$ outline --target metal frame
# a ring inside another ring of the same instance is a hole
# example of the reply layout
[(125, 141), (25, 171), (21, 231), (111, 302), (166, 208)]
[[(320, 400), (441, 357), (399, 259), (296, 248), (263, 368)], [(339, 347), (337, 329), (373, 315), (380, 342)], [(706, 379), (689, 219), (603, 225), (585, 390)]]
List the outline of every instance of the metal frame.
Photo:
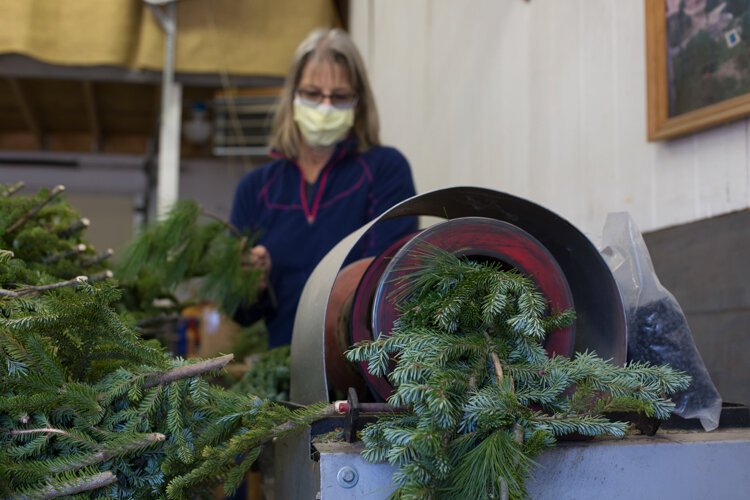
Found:
[(577, 313), (575, 351), (594, 350), (601, 357), (622, 365), (626, 360), (625, 315), (615, 280), (596, 248), (585, 235), (564, 219), (545, 208), (530, 201), (501, 192), (475, 187), (452, 187), (415, 196), (393, 207), (380, 216), (343, 239), (320, 262), (306, 283), (296, 314), (291, 349), (291, 381), (290, 396), (293, 402), (308, 404), (328, 399), (328, 383), (325, 372), (325, 317), (328, 300), (336, 277), (350, 251), (364, 234), (375, 224), (381, 221), (402, 216), (432, 216), (447, 219), (476, 216), (486, 217), (508, 222), (524, 230), (545, 246), (556, 260), (568, 280)]
[[(720, 498), (724, 500), (744, 500), (750, 490), (750, 468), (746, 467), (750, 453), (750, 429), (728, 429), (711, 432), (661, 432), (654, 437), (632, 436), (622, 439), (606, 439), (558, 442), (556, 447), (546, 451), (536, 458), (531, 477), (526, 484), (529, 497), (538, 500), (665, 499)], [(393, 467), (383, 463), (372, 464), (364, 461), (361, 455), (362, 443), (314, 442), (308, 427), (274, 443), (273, 492), (266, 492), (268, 498), (315, 498), (326, 500), (386, 499), (395, 488), (392, 481)]]

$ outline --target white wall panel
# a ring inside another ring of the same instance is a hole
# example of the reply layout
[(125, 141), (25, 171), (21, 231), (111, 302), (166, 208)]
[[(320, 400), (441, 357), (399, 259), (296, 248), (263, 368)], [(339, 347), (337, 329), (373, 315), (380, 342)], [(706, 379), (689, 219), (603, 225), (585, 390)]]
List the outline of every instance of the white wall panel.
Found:
[(579, 2), (545, 1), (546, 7), (532, 17), (529, 33), (530, 40), (530, 89), (529, 112), (531, 121), (529, 141), (532, 181), (530, 197), (570, 220), (580, 220), (583, 210), (583, 190), (587, 189), (582, 162), (582, 108), (584, 104), (581, 76), (582, 69), (581, 32), (579, 25)]
[(709, 217), (747, 207), (750, 194), (748, 187), (748, 170), (736, 167), (748, 161), (747, 154), (748, 121), (741, 121), (701, 133), (695, 136), (696, 171), (698, 191), (698, 214), (703, 217)]
[[(384, 142), (394, 144), (405, 152), (412, 162), (420, 192), (457, 184), (479, 184), (510, 191), (527, 190), (529, 176), (527, 170), (528, 119), (526, 109), (528, 70), (524, 17), (509, 13), (525, 6), (485, 0), (473, 3), (414, 1), (387, 1), (353, 2), (351, 28), (356, 41), (362, 47), (367, 44), (368, 65), (380, 108)], [(369, 37), (357, 32), (357, 28), (373, 30)], [(362, 19), (367, 16), (372, 18), (369, 23)]]
[(658, 145), (654, 148), (654, 187), (652, 191), (655, 221), (656, 226), (670, 226), (698, 219), (697, 190), (696, 180), (695, 137), (688, 136)]
[(614, 8), (614, 24), (612, 28), (612, 51), (611, 62), (614, 74), (613, 87), (615, 114), (614, 130), (615, 142), (610, 161), (615, 165), (615, 177), (609, 181), (615, 186), (615, 196), (602, 211), (626, 211), (631, 213), (642, 230), (654, 228), (656, 218), (653, 201), (654, 197), (654, 146), (646, 141), (646, 77), (645, 68), (644, 1), (608, 1)]
[(449, 185), (481, 185), (523, 196), (556, 211), (593, 236), (600, 231), (607, 211), (631, 211), (642, 230), (650, 230), (750, 207), (750, 177), (747, 120), (666, 143), (646, 142), (644, 9), (642, 0), (503, 0), (444, 1), (436, 0), (359, 0), (352, 2), (351, 30), (366, 57), (380, 107), (384, 141), (402, 149), (411, 161), (419, 192)]
[(581, 8), (579, 3), (578, 25), (581, 43), (580, 93), (581, 139), (577, 145), (580, 149), (580, 162), (581, 176), (575, 189), (583, 204), (583, 211), (575, 219), (595, 221), (612, 206), (612, 202), (617, 196), (618, 163), (614, 161), (617, 148), (617, 128), (616, 65), (612, 64), (615, 44), (615, 19), (614, 4), (610, 2), (587, 2), (586, 8)]

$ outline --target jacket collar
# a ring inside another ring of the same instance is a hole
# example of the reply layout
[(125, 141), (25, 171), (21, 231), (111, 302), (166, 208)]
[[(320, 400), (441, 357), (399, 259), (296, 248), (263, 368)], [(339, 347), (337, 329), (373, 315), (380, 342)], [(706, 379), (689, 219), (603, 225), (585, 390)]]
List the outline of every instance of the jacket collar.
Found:
[[(331, 156), (331, 160), (337, 160), (349, 155), (356, 154), (357, 150), (358, 142), (354, 134), (350, 134), (347, 138), (337, 143)], [(272, 148), (269, 153), (269, 157), (289, 160), (295, 160), (274, 148)]]

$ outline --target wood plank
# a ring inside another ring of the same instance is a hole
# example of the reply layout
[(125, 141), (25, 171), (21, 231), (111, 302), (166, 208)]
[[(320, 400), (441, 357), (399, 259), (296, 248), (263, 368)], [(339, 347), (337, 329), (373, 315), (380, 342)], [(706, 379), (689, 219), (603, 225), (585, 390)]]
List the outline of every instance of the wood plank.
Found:
[(581, 116), (581, 148), (580, 177), (597, 186), (588, 196), (583, 197), (585, 212), (578, 222), (584, 231), (599, 235), (607, 212), (616, 210), (619, 203), (617, 195), (618, 185), (618, 159), (615, 155), (617, 136), (617, 83), (616, 67), (612, 64), (617, 26), (615, 15), (615, 4), (611, 2), (593, 2), (581, 10), (579, 15), (581, 64), (580, 103), (579, 112)]
[(153, 137), (145, 134), (109, 134), (103, 144), (102, 151), (106, 153), (135, 154), (139, 154), (144, 155), (148, 153), (149, 149), (149, 144)]
[(42, 130), (38, 119), (29, 100), (26, 95), (19, 80), (14, 78), (6, 78), (16, 102), (23, 116), (27, 128), (33, 135), (38, 149), (44, 149), (44, 139)]
[[(480, 79), (482, 94), (479, 107), (483, 121), (477, 131), (474, 147), (481, 147), (482, 154), (478, 159), (473, 184), (484, 185), (521, 196), (528, 196), (535, 183), (527, 166), (529, 162), (529, 150), (526, 146), (530, 136), (528, 111), (530, 99), (529, 85), (531, 79), (529, 58), (525, 56), (529, 51), (529, 21), (532, 9), (520, 2), (488, 2), (486, 14), (475, 16), (481, 27), (479, 38), (484, 39), (483, 33), (493, 33), (497, 38), (491, 43), (485, 42), (477, 47), (480, 59), (484, 56), (486, 76)], [(471, 94), (472, 90), (468, 88), (466, 93)]]
[(269, 87), (247, 88), (241, 88), (233, 87), (231, 88), (215, 90), (214, 96), (215, 98), (238, 97), (276, 97), (281, 93), (282, 87)]
[(532, 2), (529, 6), (532, 10), (532, 23), (529, 27), (531, 61), (529, 67), (531, 78), (529, 145), (531, 150), (529, 166), (534, 183), (530, 197), (535, 201), (551, 209), (578, 226), (585, 225), (585, 208), (584, 197), (579, 195), (582, 180), (586, 178), (582, 166), (582, 151), (588, 141), (582, 132), (582, 108), (585, 104), (582, 86), (582, 71), (583, 67), (581, 21), (583, 8), (580, 2), (548, 2), (542, 4)]
[(658, 143), (654, 145), (654, 173), (650, 188), (653, 197), (655, 222), (655, 227), (666, 227), (685, 223), (700, 218), (697, 200), (697, 169), (695, 153), (695, 140), (693, 135), (665, 143)]
[(32, 132), (21, 132), (9, 131), (0, 133), (0, 150), (13, 150), (28, 151), (33, 150), (35, 151), (39, 149), (38, 139)]
[(610, 0), (615, 10), (614, 43), (611, 63), (614, 69), (614, 78), (616, 106), (615, 141), (613, 156), (617, 172), (612, 182), (616, 183), (617, 195), (610, 210), (629, 211), (642, 230), (653, 228), (655, 224), (654, 189), (653, 181), (656, 166), (654, 146), (646, 141), (646, 131), (647, 113), (646, 96), (645, 41), (643, 32), (644, 2), (638, 1), (622, 1)]
[(716, 215), (747, 208), (750, 195), (748, 183), (748, 150), (747, 127), (745, 123), (738, 122), (707, 130), (695, 135), (696, 147), (695, 153), (697, 169), (698, 203), (698, 212), (703, 217), (712, 217)]
[(366, 10), (359, 24), (367, 29), (367, 41), (360, 48), (366, 61), (380, 116), (381, 138), (385, 143), (392, 144), (402, 150), (413, 166), (418, 191), (428, 191), (446, 183), (450, 173), (439, 164), (433, 161), (430, 153), (430, 145), (444, 144), (436, 129), (441, 125), (432, 116), (433, 108), (424, 105), (425, 102), (441, 102), (432, 98), (444, 82), (429, 79), (430, 70), (446, 58), (429, 58), (429, 53), (442, 53), (434, 44), (430, 35), (435, 26), (428, 8), (429, 2), (425, 0), (407, 2), (388, 0), (383, 2), (371, 1), (359, 8)]
[(47, 149), (54, 151), (71, 152), (90, 152), (92, 144), (92, 134), (87, 132), (56, 132), (47, 134)]
[(646, 46), (648, 123), (647, 122), (648, 139), (652, 141), (660, 138), (659, 134), (668, 118), (668, 102), (667, 98), (668, 84), (666, 77), (667, 58), (666, 47), (666, 33), (662, 28), (666, 23), (666, 15), (664, 3), (659, 0), (646, 0), (645, 4)]
[[(106, 137), (101, 146), (101, 152), (116, 154), (126, 154), (143, 155), (147, 153), (150, 136), (145, 134), (111, 134)], [(88, 132), (57, 132), (46, 135), (46, 149), (50, 151), (65, 152), (91, 152), (92, 135)], [(29, 132), (0, 132), (0, 150), (11, 151), (35, 151), (39, 150), (37, 138)], [(194, 157), (199, 153), (190, 152)]]

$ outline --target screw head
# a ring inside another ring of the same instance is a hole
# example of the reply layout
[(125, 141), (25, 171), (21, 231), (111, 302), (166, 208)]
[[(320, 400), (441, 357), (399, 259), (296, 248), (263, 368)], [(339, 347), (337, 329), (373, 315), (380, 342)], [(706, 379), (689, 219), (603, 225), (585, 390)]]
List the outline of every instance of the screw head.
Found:
[(341, 487), (346, 488), (351, 488), (355, 486), (358, 481), (358, 475), (357, 470), (349, 466), (345, 466), (340, 468), (337, 474), (337, 482)]

